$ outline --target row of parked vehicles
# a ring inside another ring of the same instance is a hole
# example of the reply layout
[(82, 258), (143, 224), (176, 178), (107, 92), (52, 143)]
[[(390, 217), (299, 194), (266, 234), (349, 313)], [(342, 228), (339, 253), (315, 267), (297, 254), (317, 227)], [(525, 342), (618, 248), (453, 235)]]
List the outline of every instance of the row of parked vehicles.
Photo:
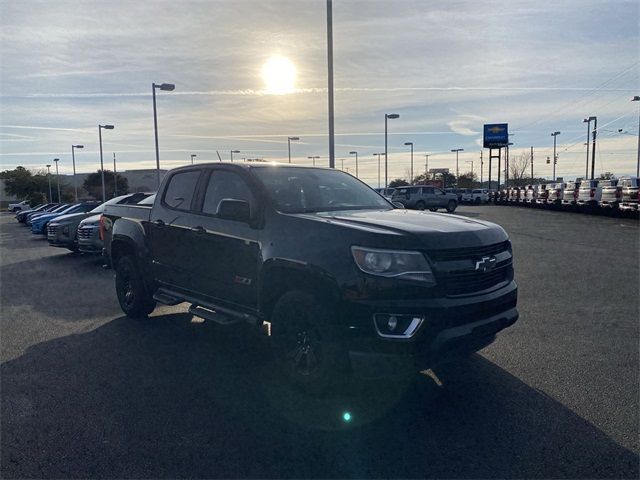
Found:
[(100, 254), (103, 250), (103, 242), (99, 232), (100, 219), (106, 205), (127, 204), (135, 204), (150, 197), (151, 193), (133, 193), (116, 197), (104, 203), (92, 201), (73, 203), (50, 203), (38, 205), (30, 209), (27, 204), (18, 209), (10, 209), (15, 212), (17, 221), (30, 228), (32, 234), (45, 236), (51, 246), (66, 248), (74, 252), (80, 252), (94, 254)]
[(635, 177), (623, 177), (618, 179), (596, 180), (586, 180), (535, 185), (528, 185), (521, 187), (509, 187), (493, 193), (493, 197), (496, 203), (503, 204), (513, 204), (570, 210), (580, 210), (592, 213), (599, 211), (608, 211), (614, 213), (622, 213), (637, 215), (639, 204), (639, 179)]
[[(144, 318), (158, 305), (189, 304), (189, 313), (222, 326), (248, 322), (270, 335), (277, 370), (299, 386), (312, 391), (325, 390), (354, 376), (372, 378), (411, 374), (468, 355), (493, 342), (498, 332), (514, 324), (518, 317), (511, 244), (506, 232), (498, 225), (476, 219), (404, 209), (397, 201), (392, 203), (353, 176), (339, 170), (285, 165), (216, 162), (185, 166), (167, 172), (156, 195), (134, 194), (115, 198), (103, 204), (44, 205), (17, 214), (18, 220), (30, 225), (34, 234), (46, 234), (52, 246), (90, 252), (102, 249), (115, 272), (115, 292), (122, 311), (131, 318)], [(440, 190), (413, 192), (422, 186), (394, 192), (393, 199), (436, 194), (440, 203), (424, 207), (455, 209), (457, 195)]]

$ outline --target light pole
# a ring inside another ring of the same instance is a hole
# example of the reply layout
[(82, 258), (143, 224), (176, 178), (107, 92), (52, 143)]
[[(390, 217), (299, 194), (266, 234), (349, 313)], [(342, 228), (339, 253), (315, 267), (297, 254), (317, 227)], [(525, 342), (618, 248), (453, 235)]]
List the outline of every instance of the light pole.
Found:
[(238, 150), (231, 150), (230, 153), (230, 157), (232, 164), (233, 162), (233, 154), (236, 153), (240, 153), (240, 151)]
[(471, 184), (473, 185), (474, 167), (474, 163), (473, 158), (472, 160), (468, 160), (464, 162), (466, 163), (470, 163), (471, 165)]
[(306, 158), (311, 159), (312, 159), (313, 163), (314, 168), (316, 165), (316, 159), (318, 159), (321, 157), (319, 156), (309, 156)]
[(104, 203), (106, 200), (105, 179), (104, 175), (103, 152), (102, 144), (101, 131), (103, 129), (109, 130), (114, 129), (114, 125), (99, 125), (99, 146), (100, 152), (101, 172), (102, 194), (102, 202)]
[(58, 158), (54, 158), (53, 161), (55, 162), (56, 170), (56, 178), (57, 188), (58, 198), (58, 202), (61, 203), (60, 186), (59, 180), (58, 165), (59, 160)]
[(373, 155), (379, 157), (377, 158), (378, 162), (378, 188), (382, 187), (381, 186), (381, 158), (380, 158), (383, 153), (374, 153)]
[(356, 161), (355, 165), (356, 169), (355, 168), (356, 177), (358, 177), (358, 152), (356, 151), (352, 151), (351, 150), (350, 155), (355, 155), (355, 161)]
[(117, 195), (117, 179), (116, 160), (116, 155), (114, 151), (113, 154), (113, 164), (114, 168), (113, 172), (114, 184), (114, 199)]
[[(639, 108), (638, 122), (639, 120), (638, 133), (638, 145), (637, 158), (636, 177), (640, 177), (640, 110)], [(632, 101), (636, 101), (640, 102), (640, 96), (636, 95), (630, 100)]]
[(190, 157), (192, 166), (194, 163), (194, 158), (197, 157), (197, 154), (191, 154)]
[(82, 145), (72, 145), (72, 155), (73, 175), (73, 179), (75, 195), (75, 200), (77, 203), (78, 199), (78, 192), (76, 178), (75, 157), (74, 153), (74, 149), (81, 149), (85, 147)]
[(291, 140), (296, 141), (300, 140), (299, 137), (288, 137), (288, 162), (291, 163)]
[(459, 153), (460, 151), (464, 151), (464, 149), (460, 148), (458, 149), (452, 149), (451, 152), (455, 152), (456, 154), (456, 177), (459, 177)]
[(583, 123), (587, 123), (587, 138), (586, 145), (587, 149), (586, 156), (585, 178), (586, 180), (589, 176), (588, 171), (589, 173), (589, 159), (590, 137), (590, 127), (591, 121), (593, 121), (597, 118), (593, 116), (590, 116), (590, 117), (583, 119)]
[(385, 190), (388, 186), (388, 128), (387, 124), (389, 119), (398, 119), (400, 114), (385, 114), (385, 153), (384, 151), (385, 159)]
[(344, 171), (344, 158), (340, 159), (341, 163), (341, 170)]
[(410, 184), (413, 184), (414, 175), (413, 174), (413, 152), (414, 146), (413, 142), (405, 142), (404, 145), (406, 146), (410, 146), (411, 150), (411, 157), (410, 176)]
[(429, 154), (425, 154), (425, 185), (427, 184), (428, 174), (428, 162)]
[(553, 180), (555, 183), (556, 177), (556, 165), (557, 161), (556, 146), (556, 137), (562, 132), (556, 131), (550, 134), (553, 136), (554, 144), (553, 165)]
[(594, 122), (594, 126), (592, 132), (592, 148), (591, 155), (592, 153), (591, 174), (591, 180), (595, 179), (594, 178), (595, 172), (595, 165), (596, 147), (597, 125), (597, 116), (593, 116)]
[(157, 118), (156, 95), (156, 89), (159, 89), (163, 91), (172, 91), (176, 88), (174, 84), (163, 83), (161, 84), (152, 83), (153, 110), (154, 118), (155, 151), (156, 158), (157, 180), (157, 185), (158, 191), (160, 184), (160, 163), (159, 156), (158, 135)]
[(51, 184), (50, 171), (51, 164), (47, 164), (46, 166), (47, 170), (48, 183), (49, 189), (49, 202), (52, 203), (53, 203), (52, 194)]

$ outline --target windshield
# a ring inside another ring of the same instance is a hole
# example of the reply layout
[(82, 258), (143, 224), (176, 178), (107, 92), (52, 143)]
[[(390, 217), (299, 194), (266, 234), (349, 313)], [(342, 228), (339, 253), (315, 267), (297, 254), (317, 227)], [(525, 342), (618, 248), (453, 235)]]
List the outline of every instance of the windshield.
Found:
[(290, 213), (367, 209), (392, 209), (391, 205), (381, 196), (364, 184), (353, 177), (343, 172), (334, 170), (292, 167), (267, 166), (252, 168), (252, 171), (264, 186), (279, 211)]

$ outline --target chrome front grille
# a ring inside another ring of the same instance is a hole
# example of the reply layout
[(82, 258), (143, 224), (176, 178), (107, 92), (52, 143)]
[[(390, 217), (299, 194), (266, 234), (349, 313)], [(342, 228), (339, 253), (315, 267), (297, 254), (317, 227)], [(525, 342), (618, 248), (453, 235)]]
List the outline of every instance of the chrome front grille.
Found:
[(503, 252), (509, 249), (510, 243), (507, 239), (507, 241), (487, 246), (452, 249), (434, 250), (427, 252), (428, 257), (435, 262), (439, 262), (463, 260), (471, 259), (472, 260), (489, 255), (495, 255)]
[(96, 229), (93, 227), (81, 227), (83, 228), (78, 228), (77, 232), (77, 236), (79, 240), (88, 240), (92, 238), (93, 234)]
[(50, 237), (56, 237), (57, 231), (57, 227), (58, 226), (49, 224), (47, 227), (47, 236)]

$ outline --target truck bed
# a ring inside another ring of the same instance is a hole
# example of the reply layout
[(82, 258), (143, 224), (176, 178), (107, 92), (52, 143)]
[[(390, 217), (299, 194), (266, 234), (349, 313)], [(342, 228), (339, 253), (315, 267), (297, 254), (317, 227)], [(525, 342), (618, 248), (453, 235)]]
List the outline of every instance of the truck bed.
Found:
[(150, 217), (152, 204), (144, 205), (135, 204), (133, 205), (119, 205), (106, 205), (103, 215), (113, 221), (120, 218), (125, 219), (129, 219), (139, 221), (148, 221)]

